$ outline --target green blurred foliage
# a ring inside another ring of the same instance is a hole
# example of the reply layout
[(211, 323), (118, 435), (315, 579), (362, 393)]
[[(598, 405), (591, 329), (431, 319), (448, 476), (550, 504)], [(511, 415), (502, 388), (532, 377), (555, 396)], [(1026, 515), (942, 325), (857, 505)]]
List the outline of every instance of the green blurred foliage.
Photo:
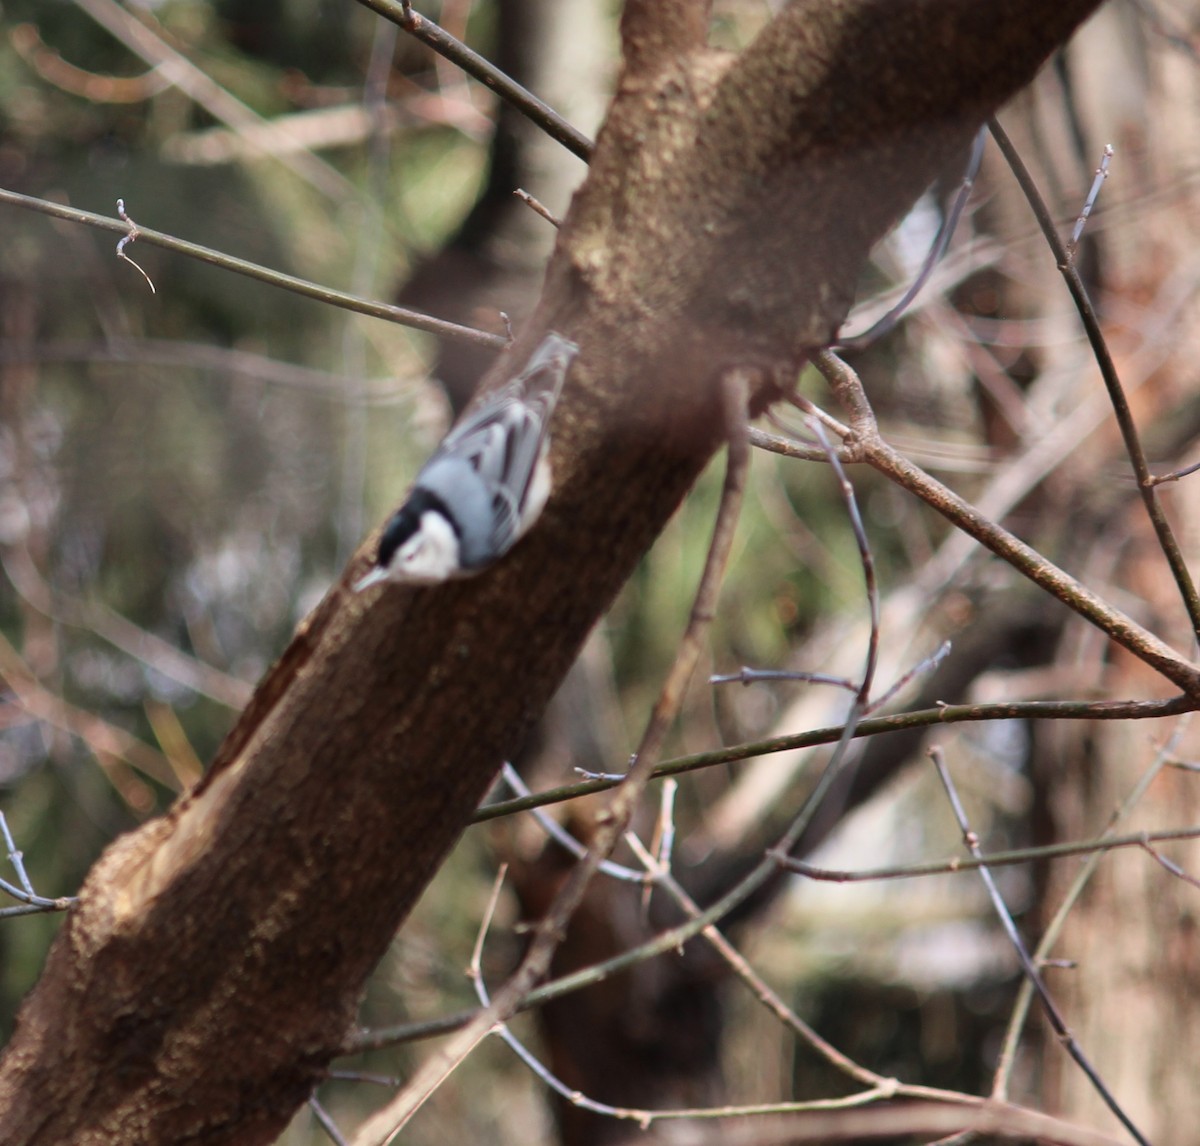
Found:
[[(5, 207), (0, 219), (0, 548), (14, 579), (0, 586), (0, 633), (47, 698), (55, 698), (161, 750), (154, 714), (169, 708), (186, 744), (181, 761), (209, 758), (233, 719), (231, 708), (175, 681), (153, 658), (138, 660), (74, 618), (99, 606), (249, 686), (259, 677), (348, 556), (338, 522), (346, 504), (357, 505), (363, 531), (391, 505), (440, 431), (444, 405), (425, 377), (426, 345), (403, 330), (336, 311), (201, 263), (136, 244), (127, 251), (153, 279), (157, 293), (115, 255), (113, 237)], [(178, 147), (218, 121), (181, 92), (147, 80), (151, 69), (72, 3), (17, 1), (0, 15), (0, 186), (112, 216), (119, 196), (140, 223), (273, 268), (386, 299), (417, 253), (434, 248), (470, 205), (484, 165), (481, 144), (448, 125), (412, 115), (388, 140), (382, 172), (372, 167), (366, 136), (321, 153), (345, 192), (331, 196), (271, 158), (202, 164), (180, 161)], [(354, 4), (283, 0), (276, 3), (167, 3), (133, 11), (235, 98), (264, 118), (360, 104), (378, 19)], [(99, 733), (35, 721), (0, 693), (0, 798), (40, 894), (71, 894), (108, 840), (171, 802), (173, 789), (106, 755)], [(57, 919), (32, 917), (0, 926), (0, 1036), (36, 975)], [(433, 79), (426, 52), (398, 40), (391, 83), (418, 95)], [(142, 77), (145, 99), (103, 102), (108, 77)], [(362, 455), (369, 488), (353, 484)]]

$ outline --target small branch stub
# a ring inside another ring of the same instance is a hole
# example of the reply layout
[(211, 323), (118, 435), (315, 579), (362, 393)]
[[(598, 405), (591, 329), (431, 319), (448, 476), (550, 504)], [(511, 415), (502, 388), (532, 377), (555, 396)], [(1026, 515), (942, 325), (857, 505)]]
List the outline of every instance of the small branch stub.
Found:
[(1067, 245), (1068, 256), (1073, 259), (1086, 224), (1104, 182), (1107, 178), (1110, 162), (1114, 154), (1114, 150), (1111, 144), (1105, 144), (1101, 161), (1096, 171), (1090, 190)]

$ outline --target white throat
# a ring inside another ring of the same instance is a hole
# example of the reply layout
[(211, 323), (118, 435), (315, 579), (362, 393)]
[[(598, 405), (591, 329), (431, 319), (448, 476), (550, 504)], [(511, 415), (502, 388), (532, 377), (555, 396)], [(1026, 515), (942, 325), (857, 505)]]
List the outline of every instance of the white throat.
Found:
[(442, 582), (463, 572), (459, 565), (459, 542), (454, 530), (445, 516), (435, 511), (426, 511), (421, 515), (420, 528), (395, 553), (388, 567), (387, 578), (394, 581), (429, 584)]

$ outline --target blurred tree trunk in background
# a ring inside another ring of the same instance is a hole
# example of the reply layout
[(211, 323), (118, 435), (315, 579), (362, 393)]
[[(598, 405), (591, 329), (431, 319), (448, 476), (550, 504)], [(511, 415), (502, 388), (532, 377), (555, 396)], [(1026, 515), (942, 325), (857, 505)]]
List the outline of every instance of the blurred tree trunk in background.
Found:
[[(1200, 222), (1191, 152), (1200, 127), (1200, 74), (1193, 48), (1166, 39), (1196, 13), (1165, 6), (1160, 19), (1142, 22), (1133, 7), (1107, 6), (1071, 45), (1066, 65), (1085, 162), (1096, 163), (1104, 143), (1114, 144), (1122, 182), (1107, 189), (1111, 219), (1094, 232), (1094, 278), (1125, 384), (1138, 386), (1131, 399), (1157, 474), (1200, 460), (1200, 400), (1196, 364), (1200, 357)], [(1157, 1144), (1185, 1146), (1200, 1123), (1200, 1092), (1177, 1065), (1200, 1060), (1200, 935), (1196, 886), (1169, 873), (1144, 851), (1106, 857), (1070, 912), (1050, 956), (1077, 962), (1078, 968), (1049, 973), (1073, 1030), (1140, 1127)], [(1145, 793), (1116, 830), (1129, 831), (1193, 824), (1200, 818), (1200, 795), (1195, 774), (1172, 765), (1200, 758), (1200, 729), (1186, 719), (1177, 727), (1112, 724), (1042, 729), (1034, 765), (1041, 801), (1039, 819), (1055, 839), (1096, 835), (1144, 784)], [(1103, 453), (1081, 457), (1057, 506), (1083, 504), (1086, 489), (1100, 511), (1072, 519), (1085, 525), (1074, 558), (1088, 583), (1137, 602), (1140, 617), (1184, 646), (1189, 622), (1109, 430)], [(1162, 695), (1162, 683), (1130, 657), (1104, 657), (1092, 635), (1071, 623), (1056, 663), (1059, 674), (1114, 695)], [(1045, 1043), (1041, 1078), (1024, 1080), (1042, 1102), (1095, 1125), (1111, 1125), (1097, 1096), (1039, 1020)], [(1161, 488), (1193, 572), (1200, 552), (1200, 501), (1187, 479)], [(1045, 927), (1075, 882), (1078, 865), (1062, 865), (1044, 881), (1039, 923)], [(1154, 846), (1193, 879), (1200, 874), (1200, 846), (1191, 840)], [(1040, 85), (1031, 110), (1045, 112), (1058, 94)]]

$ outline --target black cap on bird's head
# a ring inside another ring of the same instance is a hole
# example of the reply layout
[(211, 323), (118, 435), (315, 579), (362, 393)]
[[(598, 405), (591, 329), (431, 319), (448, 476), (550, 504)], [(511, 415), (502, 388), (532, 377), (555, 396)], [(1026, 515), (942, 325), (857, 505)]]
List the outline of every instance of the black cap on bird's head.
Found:
[(438, 514), (449, 528), (448, 532), (458, 536), (458, 525), (442, 498), (424, 487), (417, 486), (397, 512), (390, 518), (381, 534), (376, 558), (369, 572), (352, 586), (356, 592), (388, 579), (409, 579), (402, 576), (393, 577), (392, 566), (397, 556), (422, 528), (425, 514), (431, 512)]
[(424, 487), (417, 486), (406, 501), (388, 522), (381, 536), (376, 564), (385, 568), (389, 565), (396, 553), (421, 527), (422, 515), (429, 510), (442, 514), (457, 534), (458, 530), (457, 523), (442, 498)]

